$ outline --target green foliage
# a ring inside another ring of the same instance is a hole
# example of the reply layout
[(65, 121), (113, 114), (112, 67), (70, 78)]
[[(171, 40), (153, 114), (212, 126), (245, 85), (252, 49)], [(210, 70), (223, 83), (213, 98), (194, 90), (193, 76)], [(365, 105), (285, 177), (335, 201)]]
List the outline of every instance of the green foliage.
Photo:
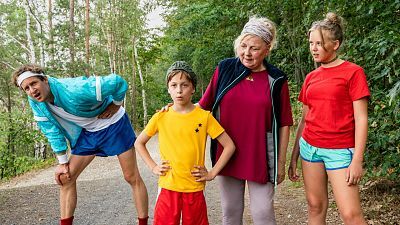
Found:
[[(363, 66), (367, 75), (371, 92), (371, 98), (369, 110), (369, 139), (365, 156), (365, 164), (370, 176), (382, 176), (394, 179), (398, 178), (400, 174), (400, 162), (399, 158), (400, 148), (400, 139), (398, 109), (398, 105), (394, 104), (390, 104), (390, 98), (388, 95), (391, 89), (395, 90), (395, 83), (400, 81), (399, 67), (400, 57), (399, 47), (400, 39), (399, 28), (400, 30), (400, 1), (363, 1), (359, 2), (348, 3), (347, 8), (342, 9), (343, 15), (347, 21), (347, 41), (344, 47), (343, 52), (346, 58)], [(393, 90), (392, 99), (396, 99), (396, 92)]]
[(396, 119), (400, 118), (398, 116), (400, 113), (400, 81), (399, 81), (397, 82), (396, 82), (392, 89), (389, 92), (389, 93), (388, 97), (390, 98), (389, 102), (389, 106), (391, 106), (393, 105), (395, 109), (394, 110), (394, 114), (397, 115)]
[[(10, 121), (7, 123), (0, 123), (0, 179), (11, 177), (25, 172), (38, 165), (43, 163), (45, 158), (35, 156), (35, 144), (42, 142), (45, 142), (44, 136), (38, 131), (33, 122), (33, 119), (29, 110), (29, 113), (18, 111), (13, 111), (10, 118), (10, 114), (6, 112), (0, 112), (0, 121)], [(43, 155), (44, 156), (49, 155), (50, 150), (46, 150)]]
[(18, 175), (28, 171), (34, 168), (35, 163), (39, 162), (43, 162), (43, 160), (39, 160), (26, 156), (22, 156), (20, 157), (16, 157), (14, 161), (14, 167), (16, 168), (15, 175)]
[(233, 49), (233, 41), (235, 36), (240, 32), (240, 28), (243, 24), (244, 18), (248, 16), (245, 14), (239, 15), (235, 14), (242, 9), (235, 9), (233, 3), (227, 3), (219, 1), (190, 1), (190, 3), (184, 1), (182, 2), (172, 2), (173, 6), (177, 8), (169, 15), (167, 15), (166, 20), (169, 26), (165, 31), (162, 48), (164, 49), (162, 58), (166, 60), (168, 65), (177, 60), (184, 60), (190, 63), (199, 77), (198, 88), (199, 92), (204, 91), (208, 83), (213, 70), (219, 61), (224, 58), (234, 56)]
[(386, 92), (378, 92), (373, 93), (371, 103), (369, 121), (370, 126), (368, 147), (365, 155), (366, 167), (370, 171), (369, 176), (384, 176), (393, 179), (397, 179), (400, 175), (400, 149), (399, 120), (398, 116), (395, 115), (392, 108), (388, 106)]

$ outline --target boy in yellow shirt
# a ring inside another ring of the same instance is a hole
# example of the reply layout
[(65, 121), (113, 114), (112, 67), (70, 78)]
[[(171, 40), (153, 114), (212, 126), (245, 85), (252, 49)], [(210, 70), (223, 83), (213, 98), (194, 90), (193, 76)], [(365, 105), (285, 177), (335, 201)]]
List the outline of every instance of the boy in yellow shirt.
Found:
[[(167, 111), (155, 113), (142, 133), (136, 138), (135, 147), (137, 151), (153, 173), (160, 176), (158, 185), (161, 189), (154, 211), (154, 225), (169, 224), (179, 224), (182, 214), (182, 223), (194, 225), (208, 225), (207, 208), (203, 192), (206, 181), (212, 181), (233, 155), (235, 148), (234, 143), (210, 112), (206, 111), (195, 105), (191, 101), (196, 85), (196, 75), (185, 61), (177, 61), (171, 65), (167, 72), (166, 79), (169, 93), (173, 101), (173, 106)], [(207, 135), (219, 142), (225, 148), (222, 154), (210, 172), (205, 167), (205, 148)], [(158, 165), (150, 155), (146, 147), (146, 142), (158, 132), (161, 161)]]

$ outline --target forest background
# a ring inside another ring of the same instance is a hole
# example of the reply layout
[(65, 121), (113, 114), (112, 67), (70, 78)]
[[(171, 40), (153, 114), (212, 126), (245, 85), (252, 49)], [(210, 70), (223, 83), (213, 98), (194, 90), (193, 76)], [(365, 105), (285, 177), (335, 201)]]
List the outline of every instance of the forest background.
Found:
[[(171, 101), (166, 91), (165, 71), (174, 60), (185, 60), (191, 64), (199, 77), (195, 101), (200, 99), (218, 62), (225, 58), (234, 56), (233, 42), (251, 15), (266, 16), (276, 23), (278, 30), (278, 44), (267, 59), (288, 74), (294, 118), (299, 118), (300, 108), (297, 97), (306, 74), (316, 67), (309, 53), (306, 34), (313, 21), (322, 19), (327, 12), (336, 12), (346, 20), (345, 41), (340, 54), (342, 58), (360, 65), (365, 69), (372, 95), (369, 104), (369, 132), (367, 150), (365, 154), (366, 176), (371, 179), (381, 178), (396, 181), (400, 174), (400, 90), (399, 53), (400, 33), (400, 0), (363, 1), (331, 0), (327, 1), (309, 0), (268, 1), (250, 0), (151, 0), (144, 2), (133, 0), (57, 0), (0, 0), (0, 181), (8, 179), (29, 170), (54, 163), (53, 154), (43, 135), (38, 131), (24, 93), (10, 83), (10, 77), (13, 70), (24, 63), (35, 63), (45, 67), (48, 75), (60, 77), (119, 74), (129, 82), (129, 88), (124, 105), (136, 130), (142, 129), (155, 110)], [(157, 7), (161, 7), (165, 26), (160, 29), (148, 29), (145, 16)]]

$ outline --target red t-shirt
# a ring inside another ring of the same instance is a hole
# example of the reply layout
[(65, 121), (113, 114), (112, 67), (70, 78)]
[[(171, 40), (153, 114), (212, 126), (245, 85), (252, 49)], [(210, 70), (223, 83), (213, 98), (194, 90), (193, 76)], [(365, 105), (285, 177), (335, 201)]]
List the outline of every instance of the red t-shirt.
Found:
[[(220, 103), (220, 123), (236, 145), (235, 153), (225, 167), (221, 170), (220, 175), (231, 176), (239, 179), (248, 180), (260, 183), (265, 183), (269, 181), (267, 168), (266, 145), (266, 132), (270, 132), (272, 128), (272, 106), (270, 92), (270, 87), (267, 72), (262, 70), (261, 72), (255, 72), (250, 75), (251, 79), (244, 79), (237, 84), (225, 94)], [(293, 124), (291, 110), (288, 87), (287, 82), (285, 82), (281, 91), (281, 126), (288, 126)], [(218, 67), (205, 93), (199, 103), (201, 107), (207, 110), (211, 110), (215, 97), (215, 93), (217, 89), (218, 73)], [(217, 160), (222, 152), (222, 147), (218, 143), (217, 152)]]
[(355, 146), (355, 124), (354, 117), (353, 102), (362, 98), (370, 96), (366, 76), (362, 68), (356, 64), (346, 61), (337, 66), (329, 68), (320, 67), (308, 74), (302, 87), (299, 97), (299, 101), (308, 106), (309, 110), (305, 119), (305, 127), (302, 136), (308, 143), (316, 147), (325, 148), (350, 148)]

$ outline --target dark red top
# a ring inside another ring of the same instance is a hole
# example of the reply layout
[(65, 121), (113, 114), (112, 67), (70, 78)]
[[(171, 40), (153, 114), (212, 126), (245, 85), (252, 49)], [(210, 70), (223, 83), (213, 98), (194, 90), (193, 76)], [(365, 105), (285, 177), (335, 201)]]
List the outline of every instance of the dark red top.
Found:
[[(241, 179), (264, 183), (269, 181), (267, 168), (266, 145), (266, 133), (271, 132), (272, 126), (272, 110), (269, 80), (266, 71), (257, 72), (251, 73), (249, 77), (241, 81), (228, 91), (222, 99), (220, 105), (220, 123), (236, 145), (236, 150), (229, 162), (220, 173), (220, 175), (230, 176)], [(285, 82), (281, 91), (281, 126), (293, 125), (287, 81)], [(217, 88), (218, 74), (218, 67), (214, 73), (213, 77), (205, 93), (199, 103), (201, 107), (210, 111), (215, 99), (215, 93)], [(219, 144), (217, 150), (217, 160), (222, 152), (222, 148)]]

